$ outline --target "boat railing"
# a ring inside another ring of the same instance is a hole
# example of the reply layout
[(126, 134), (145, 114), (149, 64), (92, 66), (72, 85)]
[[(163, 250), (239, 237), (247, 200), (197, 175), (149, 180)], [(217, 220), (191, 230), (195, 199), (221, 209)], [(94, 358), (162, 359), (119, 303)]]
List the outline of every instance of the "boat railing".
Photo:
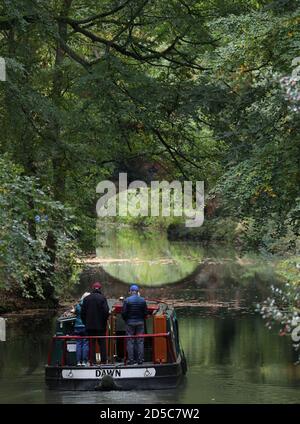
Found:
[(91, 363), (96, 362), (91, 359), (91, 351), (95, 352), (95, 346), (92, 350), (92, 340), (105, 339), (107, 342), (108, 357), (112, 360), (107, 364), (115, 364), (116, 360), (116, 356), (114, 353), (114, 346), (108, 342), (113, 342), (115, 340), (123, 340), (123, 348), (124, 354), (122, 360), (126, 366), (127, 364), (127, 343), (128, 339), (152, 339), (152, 363), (159, 363), (166, 362), (162, 358), (158, 360), (154, 356), (154, 340), (158, 338), (166, 340), (167, 354), (167, 362), (170, 363), (176, 362), (176, 356), (172, 340), (172, 336), (170, 332), (165, 333), (144, 334), (134, 335), (115, 335), (95, 336), (63, 335), (56, 335), (52, 337), (51, 345), (48, 357), (48, 365), (52, 365), (52, 355), (56, 341), (63, 341), (62, 351), (62, 355), (59, 362), (60, 362), (61, 366), (65, 366), (69, 365), (67, 359), (67, 341), (88, 340), (89, 342), (89, 359)]

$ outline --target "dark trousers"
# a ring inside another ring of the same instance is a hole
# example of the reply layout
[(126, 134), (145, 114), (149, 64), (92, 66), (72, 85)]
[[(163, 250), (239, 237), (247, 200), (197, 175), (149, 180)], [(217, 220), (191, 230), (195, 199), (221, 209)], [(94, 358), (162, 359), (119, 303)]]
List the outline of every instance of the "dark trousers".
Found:
[[(96, 341), (97, 341), (99, 348), (100, 346), (101, 362), (106, 362), (107, 360), (106, 343), (106, 339), (89, 339), (91, 340), (90, 345), (90, 359), (92, 363), (96, 363), (96, 355), (95, 351), (96, 347)], [(87, 330), (87, 335), (90, 336), (105, 336), (106, 334), (106, 330)]]
[[(135, 361), (133, 360), (137, 360), (141, 364), (144, 360), (144, 338), (128, 338), (127, 340), (127, 344), (128, 362), (131, 363)], [(135, 335), (144, 334), (144, 323), (140, 323), (136, 324), (127, 324), (126, 327), (126, 334), (130, 336)]]
[[(89, 344), (88, 339), (77, 339), (76, 342), (76, 352), (77, 362), (87, 362), (88, 360), (89, 348)], [(85, 336), (87, 335), (85, 329), (75, 327), (75, 335), (80, 336)]]

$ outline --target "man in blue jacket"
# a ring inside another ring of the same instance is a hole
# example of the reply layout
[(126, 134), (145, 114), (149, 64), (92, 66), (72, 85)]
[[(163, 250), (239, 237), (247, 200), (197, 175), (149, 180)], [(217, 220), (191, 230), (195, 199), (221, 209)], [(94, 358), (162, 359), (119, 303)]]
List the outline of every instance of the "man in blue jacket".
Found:
[[(129, 292), (130, 296), (124, 300), (122, 311), (122, 316), (126, 324), (126, 334), (130, 336), (135, 335), (144, 334), (144, 321), (147, 314), (147, 305), (145, 299), (139, 295), (139, 287), (133, 283), (130, 288)], [(128, 338), (127, 341), (128, 365), (133, 365), (136, 359), (138, 364), (142, 364), (144, 360), (144, 338)], [(137, 354), (137, 358), (135, 358), (135, 354)]]

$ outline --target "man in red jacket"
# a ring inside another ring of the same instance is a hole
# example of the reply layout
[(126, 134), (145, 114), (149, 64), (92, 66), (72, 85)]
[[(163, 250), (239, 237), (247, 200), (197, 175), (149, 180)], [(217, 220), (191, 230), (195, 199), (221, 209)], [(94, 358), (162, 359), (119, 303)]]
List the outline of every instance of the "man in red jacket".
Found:
[[(82, 321), (85, 326), (86, 330), (88, 336), (105, 336), (106, 334), (107, 321), (109, 316), (109, 309), (107, 301), (103, 294), (101, 292), (101, 285), (99, 282), (95, 282), (92, 286), (92, 293), (83, 299), (83, 303), (81, 309), (81, 317)], [(106, 340), (104, 339), (97, 339), (98, 343), (100, 347), (101, 359), (101, 363), (107, 363)], [(92, 362), (96, 364), (95, 345), (95, 339), (93, 339), (91, 345), (91, 353), (90, 357)]]

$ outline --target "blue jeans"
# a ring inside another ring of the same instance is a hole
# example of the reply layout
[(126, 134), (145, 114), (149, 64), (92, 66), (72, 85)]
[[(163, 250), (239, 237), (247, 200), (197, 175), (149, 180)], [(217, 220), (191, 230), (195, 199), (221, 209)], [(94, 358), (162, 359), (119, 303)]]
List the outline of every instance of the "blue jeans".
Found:
[[(86, 362), (88, 361), (89, 349), (89, 344), (88, 339), (77, 339), (76, 342), (76, 354), (77, 362)], [(75, 328), (75, 335), (82, 336), (86, 336), (86, 332), (85, 329), (79, 328)]]
[[(144, 338), (128, 338), (127, 340), (127, 344), (128, 362), (134, 362), (135, 360), (139, 362), (143, 362), (144, 360)], [(127, 324), (126, 327), (126, 334), (130, 336), (135, 335), (144, 334), (144, 325), (143, 323), (141, 324)]]

